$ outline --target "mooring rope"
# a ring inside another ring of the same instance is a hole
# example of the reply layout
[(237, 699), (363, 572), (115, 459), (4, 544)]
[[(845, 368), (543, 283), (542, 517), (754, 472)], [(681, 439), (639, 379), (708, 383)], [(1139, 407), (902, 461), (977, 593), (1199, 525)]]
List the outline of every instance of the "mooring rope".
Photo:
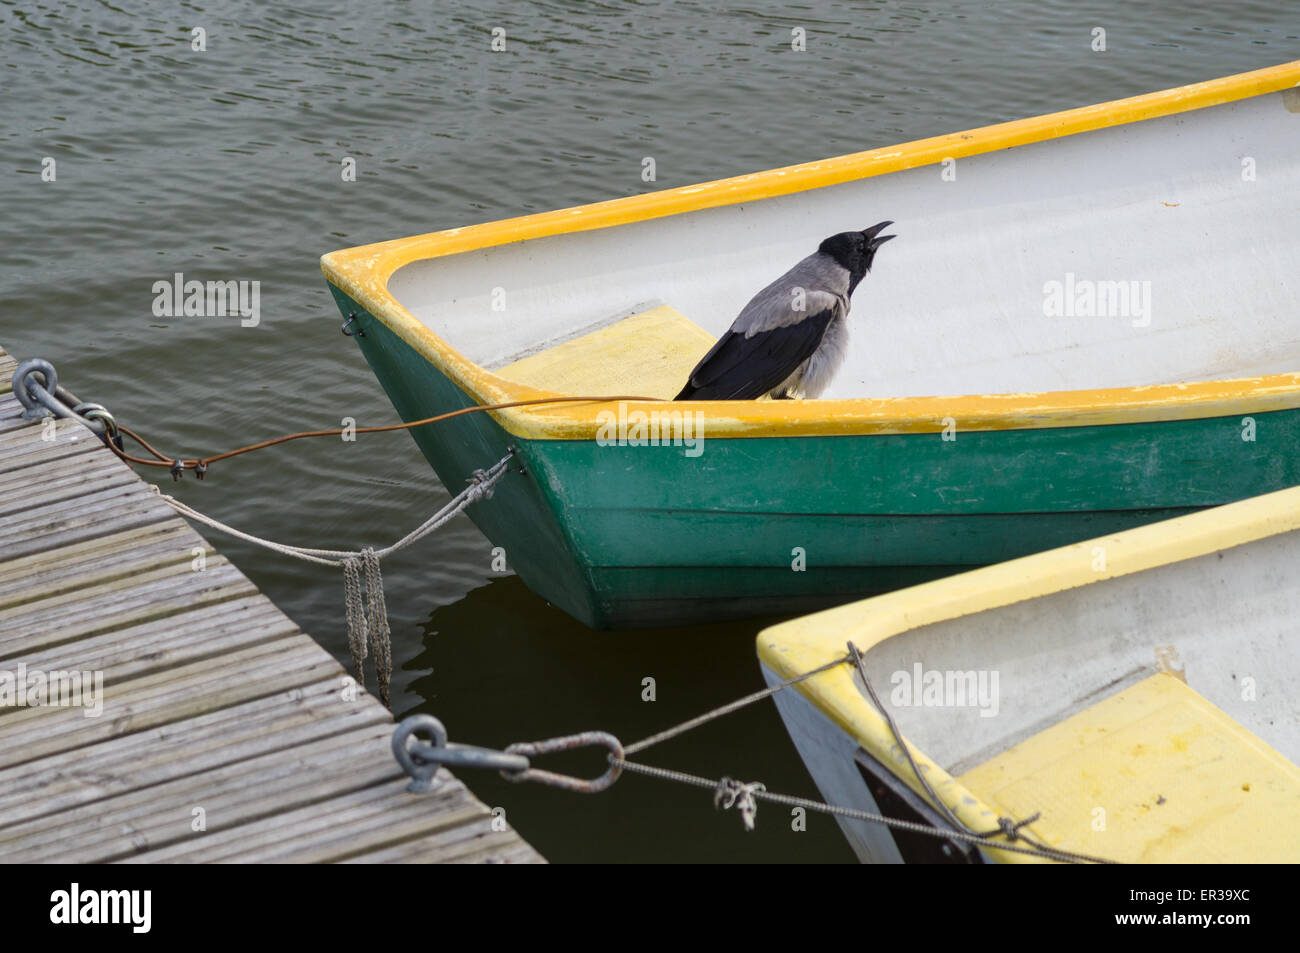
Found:
[[(937, 794), (915, 760), (894, 719), (879, 698), (866, 674), (863, 657), (852, 640), (847, 644), (848, 654), (712, 710), (626, 747), (625, 755), (633, 754), (752, 704), (816, 675), (843, 664), (852, 663), (864, 686), (866, 693), (886, 722), (897, 745), (906, 756), (909, 765), (933, 803), (940, 809), (954, 829), (945, 833), (958, 840), (987, 844), (990, 838), (1002, 835), (1009, 840), (1024, 839), (1028, 848), (999, 843), (996, 848), (1015, 852), (1044, 855), (1064, 863), (1114, 863), (1104, 859), (1051, 847), (1034, 841), (1021, 829), (1040, 818), (1038, 813), (1019, 821), (998, 817), (998, 828), (985, 831), (971, 831)], [(715, 803), (726, 809), (738, 803), (743, 824), (752, 831), (756, 810), (755, 799), (811, 809), (826, 813), (886, 824), (918, 832), (935, 834), (936, 829), (927, 825), (893, 819), (852, 808), (843, 808), (792, 796), (767, 792), (764, 785), (755, 783), (747, 785), (725, 778), (715, 781), (682, 772), (611, 758), (613, 762), (632, 772), (715, 789)]]
[[(716, 805), (722, 809), (738, 806), (746, 829), (753, 829), (756, 810), (755, 801), (764, 801), (882, 825), (944, 840), (958, 840), (987, 849), (1032, 855), (1065, 863), (1087, 863), (1110, 864), (1116, 862), (1029, 842), (1029, 846), (990, 841), (990, 834), (981, 834), (961, 829), (945, 830), (922, 823), (895, 818), (858, 809), (839, 806), (796, 796), (767, 791), (761, 783), (744, 784), (727, 777), (715, 780), (681, 771), (610, 758), (624, 770), (642, 775), (713, 790)], [(1026, 821), (1007, 829), (1000, 829), (992, 835), (1025, 837), (1019, 829)]]
[[(1116, 861), (1046, 845), (1029, 837), (1024, 828), (1040, 819), (1038, 813), (1017, 821), (1004, 816), (998, 818), (998, 827), (985, 831), (971, 831), (948, 810), (951, 829), (769, 791), (761, 782), (743, 782), (727, 777), (712, 779), (682, 771), (629, 761), (626, 757), (760, 701), (812, 677), (844, 664), (854, 664), (866, 685), (868, 695), (880, 706), (879, 698), (866, 679), (859, 649), (850, 641), (847, 653), (822, 665), (725, 704), (623, 748), (616, 737), (598, 731), (526, 745), (534, 750), (562, 750), (589, 745), (598, 734), (612, 751), (608, 758), (612, 770), (593, 782), (535, 769), (499, 770), (509, 780), (532, 780), (587, 794), (607, 789), (624, 771), (712, 790), (718, 809), (737, 808), (746, 829), (753, 830), (759, 800), (882, 825), (939, 839), (965, 842), (987, 849), (1030, 855), (1065, 863), (1112, 864)], [(399, 762), (414, 779), (408, 791), (429, 791), (438, 764), (475, 764), (486, 768), (501, 753), (475, 747), (476, 763), (460, 757), (466, 746), (445, 744), (446, 733), (440, 722), (428, 715), (413, 715), (404, 720), (393, 735)], [(935, 803), (943, 804), (919, 770), (892, 718), (885, 716), (896, 743), (908, 753), (908, 761)], [(407, 749), (408, 736), (422, 727), (421, 719), (434, 724), (435, 746), (417, 744)], [(512, 744), (506, 752), (521, 748)]]
[[(477, 404), (409, 422), (367, 427), (335, 428), (292, 433), (203, 458), (169, 457), (133, 430), (120, 425), (102, 404), (86, 403), (58, 384), (56, 371), (49, 362), (35, 358), (18, 364), (12, 379), (13, 390), (30, 420), (48, 416), (78, 420), (100, 439), (119, 458), (132, 464), (167, 468), (175, 481), (189, 468), (202, 480), (212, 463), (302, 438), (407, 430), (471, 414), (542, 405), (619, 402), (659, 402), (662, 398), (628, 395), (604, 396), (547, 396), (488, 404)], [(160, 497), (182, 515), (247, 542), (296, 559), (343, 569), (349, 646), (360, 683), (365, 684), (363, 661), (373, 651), (381, 698), (390, 708), (391, 638), (379, 560), (402, 549), (443, 525), (473, 502), (490, 496), (494, 485), (503, 475), (513, 450), (486, 471), (476, 470), (468, 487), (424, 523), (392, 545), (378, 550), (369, 547), (356, 551), (318, 549), (281, 544), (229, 526), (152, 487)], [(122, 436), (134, 440), (152, 459), (125, 452)]]
[[(173, 457), (163, 453), (133, 430), (118, 424), (114, 416), (101, 404), (84, 402), (59, 384), (54, 366), (42, 359), (30, 359), (19, 364), (12, 377), (12, 391), (24, 408), (23, 417), (35, 420), (48, 416), (77, 420), (99, 437), (112, 452), (122, 460), (139, 465), (168, 468), (174, 480), (179, 480), (186, 469), (194, 470), (199, 479), (203, 479), (212, 463), (302, 438), (388, 432), (411, 429), (471, 414), (525, 407), (572, 403), (647, 402), (671, 402), (664, 398), (633, 395), (575, 395), (536, 397), (490, 404), (476, 404), (422, 419), (395, 424), (364, 427), (334, 428), (292, 433), (202, 458)], [(154, 458), (147, 459), (125, 452), (122, 435), (130, 437)]]
[(358, 560), (354, 559), (347, 559), (342, 562), (344, 581), (345, 609), (350, 653), (356, 670), (362, 672), (362, 663), (368, 654), (368, 638), (362, 587)]
[[(929, 836), (973, 842), (995, 849), (1036, 855), (1067, 862), (1114, 863), (1107, 860), (1034, 843), (1020, 829), (1036, 820), (1038, 815), (1016, 822), (1000, 816), (998, 830), (970, 832), (937, 796), (915, 762), (896, 725), (867, 680), (860, 653), (851, 642), (848, 655), (727, 704), (622, 749), (615, 737), (598, 733), (619, 752), (610, 755), (611, 771), (597, 784), (533, 769), (502, 774), (541, 780), (574, 790), (603, 791), (623, 770), (713, 789), (715, 805), (723, 809), (737, 807), (747, 829), (752, 829), (759, 799), (896, 827)], [(924, 789), (959, 829), (945, 831), (926, 825), (767, 791), (760, 782), (742, 782), (726, 777), (716, 781), (687, 773), (627, 761), (625, 757), (749, 705), (819, 673), (853, 661), (872, 700), (882, 714)], [(379, 559), (398, 551), (438, 529), (472, 503), (488, 497), (505, 472), (513, 450), (486, 471), (476, 469), (465, 490), (405, 537), (379, 551), (369, 546), (357, 551), (317, 549), (282, 544), (248, 533), (206, 515), (152, 486), (152, 490), (181, 515), (243, 540), (290, 557), (343, 569), (348, 641), (359, 683), (365, 684), (363, 662), (373, 650), (381, 698), (390, 709), (391, 639)], [(189, 468), (202, 480), (211, 463), (304, 437), (343, 435), (342, 428), (293, 433), (204, 458), (181, 459), (167, 456), (129, 428), (121, 427), (103, 405), (84, 403), (58, 384), (54, 368), (42, 360), (22, 362), (13, 376), (13, 391), (25, 408), (24, 416), (50, 415), (77, 419), (93, 431), (122, 460), (141, 465), (167, 467), (176, 480)], [(476, 405), (406, 423), (351, 429), (355, 433), (374, 433), (414, 428), (467, 414), (538, 405), (562, 403), (663, 400), (644, 396), (565, 396)], [(125, 452), (121, 440), (122, 433), (139, 443), (154, 459), (144, 459)], [(558, 741), (570, 746), (589, 743), (586, 734), (523, 746), (542, 750)], [(436, 763), (435, 753), (452, 749), (421, 746), (423, 759), (411, 756), (412, 765)], [(1023, 847), (1009, 843), (988, 843), (995, 836), (1024, 839), (1033, 846)], [(40, 375), (42, 382), (28, 382), (32, 374)], [(478, 748), (481, 757), (498, 754)]]
[(391, 708), (389, 689), (391, 677), (391, 633), (388, 620), (379, 560), (374, 548), (364, 548), (359, 558), (363, 571), (367, 596), (365, 637), (374, 647), (374, 663), (382, 700), (386, 707)]
[(851, 660), (851, 656), (846, 655), (804, 673), (711, 710), (701, 715), (630, 745), (624, 749), (626, 754), (634, 754), (735, 711), (775, 694), (784, 689)]
[[(404, 423), (369, 427), (335, 428), (292, 433), (203, 458), (171, 457), (163, 453), (134, 431), (113, 421), (111, 434), (117, 442), (100, 433), (101, 438), (118, 457), (133, 464), (168, 468), (174, 479), (179, 479), (185, 470), (194, 470), (199, 479), (204, 479), (209, 466), (213, 463), (294, 440), (311, 437), (338, 436), (348, 433), (360, 434), (388, 432), (411, 429), (474, 413), (493, 412), (506, 409), (557, 404), (626, 402), (667, 402), (664, 398), (630, 395), (596, 396), (575, 395), (533, 398), (489, 404), (477, 404), (441, 414)], [(128, 453), (122, 448), (119, 435), (125, 435), (145, 449), (155, 459), (147, 459)]]
[(863, 657), (855, 644), (850, 640), (847, 645), (852, 660), (868, 696), (888, 726), (898, 746), (904, 754), (913, 774), (924, 789), (933, 804), (937, 806), (954, 827), (965, 829), (965, 826), (943, 800), (939, 798), (915, 760), (909, 746), (903, 741), (901, 733), (892, 715), (881, 701), (867, 676)]
[(380, 560), (401, 550), (437, 530), (473, 503), (491, 497), (494, 487), (504, 477), (513, 454), (512, 450), (487, 470), (476, 470), (465, 488), (415, 529), (390, 546), (380, 549), (366, 547), (356, 551), (309, 548), (280, 543), (240, 530), (201, 512), (152, 486), (161, 499), (182, 515), (227, 534), (286, 556), (321, 565), (339, 567), (343, 570), (345, 607), (349, 647), (359, 683), (365, 685), (364, 660), (373, 654), (381, 700), (391, 708), (391, 635), (384, 594)]

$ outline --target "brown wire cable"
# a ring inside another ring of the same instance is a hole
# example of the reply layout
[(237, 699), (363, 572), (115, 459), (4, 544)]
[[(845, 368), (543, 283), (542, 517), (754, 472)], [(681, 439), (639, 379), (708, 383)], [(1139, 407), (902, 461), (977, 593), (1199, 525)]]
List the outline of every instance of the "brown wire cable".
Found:
[(153, 447), (150, 443), (129, 428), (118, 425), (118, 431), (126, 434), (142, 446), (158, 460), (163, 461), (170, 465), (172, 460), (164, 455)]
[[(322, 436), (338, 436), (345, 432), (344, 428), (297, 432), (204, 458), (174, 458), (166, 456), (129, 428), (119, 425), (117, 429), (134, 440), (157, 459), (152, 460), (132, 455), (119, 448), (109, 439), (104, 439), (105, 444), (123, 460), (139, 465), (186, 469), (204, 470), (212, 463), (300, 438)], [(354, 433), (374, 433), (410, 429), (472, 413), (496, 411), (516, 407), (558, 403), (667, 402), (662, 398), (639, 396), (611, 396), (607, 397), (577, 396), (521, 400), (485, 405), (474, 405), (431, 417), (405, 423), (350, 429)]]

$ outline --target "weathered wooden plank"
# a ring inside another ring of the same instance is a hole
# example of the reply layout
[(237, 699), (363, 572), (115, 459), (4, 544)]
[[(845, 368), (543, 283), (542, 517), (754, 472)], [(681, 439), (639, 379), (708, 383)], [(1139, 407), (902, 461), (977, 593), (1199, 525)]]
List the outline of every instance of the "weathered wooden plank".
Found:
[(440, 806), (436, 813), (430, 813), (430, 805), (417, 803), (407, 794), (404, 800), (378, 804), (375, 810), (349, 818), (329, 833), (312, 838), (289, 841), (275, 850), (260, 849), (238, 858), (240, 863), (334, 863), (346, 860), (360, 851), (371, 851), (390, 844), (419, 837), (433, 837), (450, 829), (456, 829), (482, 819), (485, 807), (470, 797), (453, 806)]
[(0, 346), (0, 394), (12, 393), (12, 375), (17, 366), (17, 360)]
[(400, 777), (390, 783), (390, 798), (341, 817), (329, 831), (321, 831), (311, 838), (292, 838), (273, 846), (258, 842), (236, 859), (243, 863), (318, 863), (339, 862), (355, 854), (419, 836), (428, 836), (449, 828), (471, 823), (487, 814), (485, 806), (469, 796), (463, 785), (459, 785), (458, 800), (438, 805), (437, 811), (431, 811), (427, 796), (415, 796), (405, 792), (406, 778)]
[(17, 461), (23, 453), (34, 449), (64, 447), (82, 451), (103, 450), (108, 458), (117, 459), (116, 455), (105, 447), (99, 437), (78, 421), (64, 418), (54, 420), (50, 414), (46, 418), (30, 419), (23, 416), (24, 410), (15, 397), (0, 397), (0, 450), (0, 459)]
[[(391, 717), (370, 695), (358, 690), (336, 660), (305, 635), (125, 465), (76, 422), (59, 421), (51, 428), (23, 419), (8, 383), (15, 363), (0, 347), (0, 668), (89, 672), (103, 679), (102, 713), (71, 707), (0, 707), (0, 862), (207, 861), (533, 862), (542, 860), (514, 831), (493, 830), (488, 810), (448, 772), (435, 794), (410, 796), (390, 749)], [(206, 810), (207, 831), (192, 831), (194, 807)]]
[[(32, 422), (22, 416), (25, 409), (12, 393), (0, 389), (0, 437), (16, 429), (31, 426)], [(4, 384), (8, 385), (9, 381), (5, 379)]]
[[(271, 846), (298, 838), (308, 840), (335, 827), (350, 814), (376, 803), (388, 803), (393, 795), (386, 785), (378, 785), (349, 793), (307, 808), (284, 812), (225, 831), (207, 832), (203, 838), (177, 844), (123, 861), (128, 863), (155, 862), (209, 863), (248, 862), (245, 857), (251, 846), (258, 844)], [(434, 796), (438, 805), (459, 803), (458, 793), (451, 789)]]
[(183, 523), (173, 522), (155, 526), (139, 527), (119, 533), (113, 532), (52, 551), (45, 551), (14, 559), (0, 560), (0, 607), (7, 607), (33, 601), (37, 598), (127, 576), (140, 569), (180, 560), (193, 561), (195, 549), (199, 549), (206, 557), (215, 554), (211, 546)]
[[(245, 577), (223, 557), (214, 554), (196, 565), (189, 553), (172, 550), (161, 559), (155, 558), (135, 563), (133, 573), (112, 573), (107, 578), (80, 586), (69, 586), (61, 581), (51, 585), (37, 577), (30, 593), (25, 593), (0, 611), (0, 635), (11, 620), (34, 612), (41, 613), (51, 626), (58, 625), (85, 612), (84, 603), (94, 603), (94, 610), (108, 609), (110, 603), (106, 596), (140, 599), (154, 583), (178, 578), (187, 586), (208, 586)], [(107, 574), (112, 567), (106, 563), (100, 573)]]
[(176, 519), (174, 511), (141, 484), (111, 488), (88, 494), (78, 500), (63, 501), (50, 507), (28, 510), (18, 516), (9, 516), (0, 522), (0, 552), (7, 558), (14, 558), (32, 553), (56, 549), (98, 536), (109, 530), (119, 530)]
[(8, 471), (0, 476), (0, 520), (64, 500), (84, 498), (88, 494), (121, 486), (136, 485), (139, 479), (109, 454), (84, 454), (71, 461), (60, 461), (63, 465), (51, 466), (39, 482), (32, 480), (32, 474), (23, 469)]
[[(9, 862), (40, 860), (77, 863), (104, 862), (195, 837), (194, 820), (220, 829), (243, 818), (313, 801), (373, 780), (366, 772), (329, 774), (325, 762), (308, 758), (296, 762), (299, 769), (320, 776), (314, 778), (292, 773), (264, 774), (236, 773), (232, 779), (210, 778), (206, 789), (174, 791), (174, 783), (132, 793), (148, 797), (133, 804), (118, 804), (126, 798), (112, 798), (85, 808), (55, 815), (0, 832), (0, 846)], [(265, 764), (234, 767), (266, 769)], [(329, 752), (330, 759), (339, 759), (340, 751)]]
[[(350, 841), (349, 834), (359, 833), (358, 825), (374, 823), (380, 828), (392, 821), (390, 844), (400, 841), (413, 820), (418, 833), (429, 834), (488, 816), (487, 808), (475, 800), (463, 784), (444, 771), (440, 785), (428, 795), (411, 795), (404, 790), (408, 780), (403, 776), (307, 807), (274, 815), (224, 831), (208, 832), (203, 838), (174, 845), (132, 861), (193, 863), (232, 862), (246, 863), (269, 862), (299, 854), (292, 862), (301, 862), (303, 850), (314, 854), (314, 861), (337, 861), (361, 850), (349, 850), (349, 842), (364, 850), (361, 840)], [(331, 846), (326, 850), (318, 849), (325, 842)]]
[(179, 613), (200, 604), (212, 604), (255, 593), (256, 589), (248, 579), (221, 556), (210, 558), (204, 572), (194, 572), (187, 561), (136, 574), (127, 589), (117, 580), (0, 610), (0, 659), (9, 658), (21, 651), (31, 651), (41, 645), (57, 644), (138, 623)]
[(511, 832), (490, 838), (485, 835), (475, 843), (466, 845), (466, 849), (440, 853), (436, 851), (423, 862), (445, 864), (541, 864), (548, 863), (532, 847), (522, 840), (518, 834)]
[(29, 449), (36, 445), (53, 446), (64, 445), (75, 446), (80, 449), (103, 449), (111, 456), (115, 456), (104, 448), (99, 438), (78, 421), (69, 419), (55, 419), (51, 426), (44, 418), (34, 419), (23, 417), (24, 409), (14, 396), (0, 397), (0, 418), (6, 425), (0, 432), (0, 459), (9, 459), (17, 456), (25, 449)]
[(468, 863), (543, 863), (539, 855), (521, 842), (518, 834), (511, 829), (500, 831), (493, 829), (493, 817), (483, 817), (460, 826), (439, 831), (419, 838), (350, 857), (341, 862), (349, 864)]
[(77, 482), (85, 484), (97, 481), (102, 482), (112, 479), (123, 484), (138, 480), (132, 472), (123, 468), (120, 462), (110, 454), (90, 453), (77, 458), (75, 462), (52, 466), (42, 474), (39, 480), (24, 468), (0, 471), (0, 504), (6, 513), (17, 513), (26, 508), (74, 495), (67, 491), (68, 486)]
[[(87, 455), (100, 451), (109, 456), (114, 456), (87, 430), (75, 421), (60, 420), (55, 423), (56, 440), (42, 440), (43, 429), (41, 424), (13, 418), (7, 422), (12, 426), (0, 431), (0, 471), (8, 472), (30, 467), (46, 467), (53, 462)], [(30, 474), (34, 489), (38, 489), (42, 479), (49, 474), (47, 472)]]
[(79, 751), (72, 760), (60, 753), (0, 771), (0, 826), (63, 811), (113, 795), (149, 788), (166, 782), (370, 725), (389, 724), (387, 713), (362, 692), (346, 697), (340, 681), (329, 680), (279, 693), (152, 729), (104, 741)]
[(225, 652), (271, 641), (298, 632), (297, 626), (261, 594), (216, 604), (123, 629), (117, 628), (97, 636), (24, 652), (20, 656), (29, 669), (48, 671), (80, 670), (103, 673), (105, 685), (112, 685), (159, 670), (176, 667)]
[(202, 832), (194, 832), (195, 808), (201, 809), (208, 833), (232, 829), (244, 821), (258, 819), (393, 780), (400, 771), (387, 748), (392, 729), (380, 723), (314, 741), (294, 749), (271, 753), (0, 829), (0, 846), (8, 863), (36, 862), (91, 863), (111, 860), (182, 841), (201, 839)]
[(106, 691), (103, 715), (88, 718), (80, 708), (21, 708), (0, 714), (0, 767), (24, 763), (59, 752), (72, 752), (105, 739), (144, 730), (264, 696), (324, 680), (345, 678), (342, 667), (306, 636), (292, 636), (131, 680)]

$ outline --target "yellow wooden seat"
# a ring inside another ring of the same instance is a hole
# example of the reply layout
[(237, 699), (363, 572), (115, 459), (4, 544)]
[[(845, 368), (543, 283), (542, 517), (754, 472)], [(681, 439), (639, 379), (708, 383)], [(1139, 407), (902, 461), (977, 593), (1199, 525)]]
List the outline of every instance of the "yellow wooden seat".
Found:
[(1126, 862), (1294, 862), (1300, 858), (1300, 769), (1174, 676), (1160, 672), (1031, 737), (961, 776), (965, 786), (995, 809), (1018, 819), (1042, 812), (1031, 831), (1052, 846)]
[(714, 343), (714, 338), (672, 307), (663, 306), (632, 316), (521, 359), (494, 372), (499, 376), (557, 394), (588, 395), (627, 395), (671, 399), (682, 389), (692, 368)]

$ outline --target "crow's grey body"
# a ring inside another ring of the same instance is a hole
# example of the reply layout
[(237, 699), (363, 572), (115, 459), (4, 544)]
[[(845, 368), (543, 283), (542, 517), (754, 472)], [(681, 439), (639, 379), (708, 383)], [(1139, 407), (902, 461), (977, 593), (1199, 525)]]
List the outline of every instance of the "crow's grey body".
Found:
[[(846, 298), (843, 311), (831, 320), (817, 349), (782, 386), (786, 395), (799, 398), (805, 397), (816, 398), (824, 392), (847, 356), (849, 332), (847, 318), (850, 305)], [(781, 397), (779, 388), (772, 396)]]
[(846, 356), (848, 335), (847, 319), (852, 292), (870, 266), (876, 247), (893, 236), (875, 237), (890, 221), (861, 232), (832, 236), (815, 252), (755, 295), (726, 332), (695, 367), (677, 400), (750, 399), (766, 395), (776, 398), (818, 396), (824, 391)]

